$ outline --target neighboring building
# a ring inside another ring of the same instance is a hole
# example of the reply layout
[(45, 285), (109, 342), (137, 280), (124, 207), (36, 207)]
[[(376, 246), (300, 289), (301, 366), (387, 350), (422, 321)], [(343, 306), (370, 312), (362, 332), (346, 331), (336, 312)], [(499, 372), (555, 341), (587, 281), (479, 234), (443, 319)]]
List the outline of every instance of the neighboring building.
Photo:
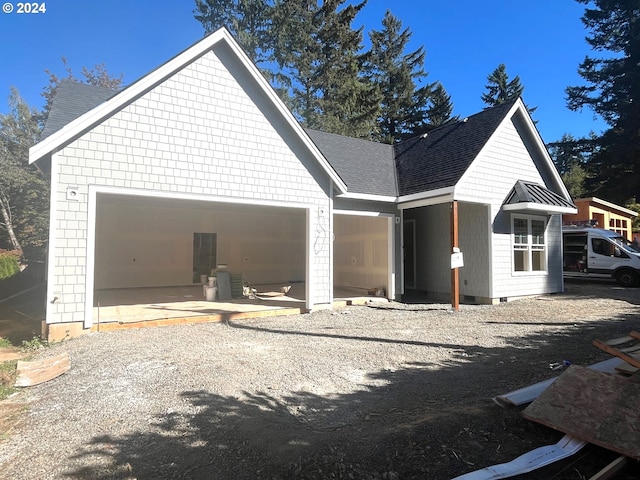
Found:
[(93, 309), (96, 289), (190, 284), (197, 281), (195, 241), (207, 243), (210, 263), (223, 263), (253, 284), (302, 281), (306, 289), (305, 302), (309, 311), (332, 305), (334, 287), (381, 288), (389, 299), (399, 299), (408, 289), (420, 290), (435, 298), (450, 298), (452, 235), (457, 232), (465, 266), (459, 269), (461, 297), (467, 302), (492, 303), (521, 297), (562, 291), (561, 215), (576, 210), (521, 99), (482, 111), (466, 119), (393, 146), (303, 129), (227, 31), (221, 28), (117, 94), (68, 81), (60, 85), (41, 141), (30, 150), (30, 161), (51, 172), (51, 200), (46, 321), (51, 339), (82, 333), (94, 326)]
[(563, 223), (568, 224), (589, 224), (597, 227), (614, 231), (631, 241), (634, 241), (632, 227), (633, 220), (638, 214), (634, 211), (595, 197), (590, 197), (573, 200), (578, 210), (576, 214), (567, 214), (563, 215)]

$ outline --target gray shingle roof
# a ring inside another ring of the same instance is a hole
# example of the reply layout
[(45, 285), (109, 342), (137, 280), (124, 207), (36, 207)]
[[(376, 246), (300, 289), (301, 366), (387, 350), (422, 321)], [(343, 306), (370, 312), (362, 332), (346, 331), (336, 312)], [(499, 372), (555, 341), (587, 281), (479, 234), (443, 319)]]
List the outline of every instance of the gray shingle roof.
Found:
[[(307, 129), (306, 132), (347, 186), (349, 193), (353, 193), (394, 197), (420, 193), (455, 185), (503, 120), (516, 100), (485, 110), (462, 121), (433, 130), (426, 135), (414, 138), (393, 146), (385, 144)], [(46, 138), (80, 116), (117, 94), (110, 89), (64, 80), (59, 85), (41, 139)], [(550, 206), (560, 202), (564, 206), (573, 206), (559, 197), (545, 200)], [(531, 194), (538, 193), (534, 187), (520, 187)], [(545, 193), (553, 193), (545, 189)]]
[(354, 193), (397, 197), (397, 192), (393, 151), (393, 147), (390, 145), (307, 129), (306, 132), (347, 186), (349, 193)]
[(69, 123), (113, 96), (118, 92), (107, 88), (84, 84), (65, 79), (57, 86), (51, 109), (48, 116), (40, 139), (43, 140), (65, 126)]
[(404, 196), (454, 186), (474, 160), (517, 100), (513, 100), (498, 106), (487, 109), (464, 120), (432, 130), (425, 136), (416, 137), (395, 145), (395, 157), (399, 195)]

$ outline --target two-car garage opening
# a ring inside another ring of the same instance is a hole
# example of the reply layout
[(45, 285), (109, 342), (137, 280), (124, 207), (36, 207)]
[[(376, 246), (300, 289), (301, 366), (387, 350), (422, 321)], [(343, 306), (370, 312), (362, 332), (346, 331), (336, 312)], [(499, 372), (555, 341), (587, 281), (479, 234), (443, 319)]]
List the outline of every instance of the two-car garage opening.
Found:
[[(95, 199), (95, 231), (93, 241), (93, 309), (110, 305), (136, 303), (134, 296), (175, 287), (193, 287), (181, 300), (204, 300), (202, 289), (197, 287), (202, 277), (223, 264), (231, 274), (241, 275), (244, 284), (259, 291), (272, 292), (287, 284), (292, 287), (288, 295), (298, 300), (301, 308), (307, 303), (310, 265), (309, 256), (315, 255), (315, 248), (333, 248), (333, 297), (368, 296), (373, 288), (386, 297), (389, 292), (392, 238), (389, 218), (385, 217), (334, 215), (332, 227), (309, 224), (314, 208), (259, 205), (192, 199), (129, 195), (97, 192)], [(180, 297), (179, 293), (164, 290), (174, 297)], [(145, 303), (160, 302), (156, 297)]]
[[(152, 288), (186, 286), (200, 283), (200, 275), (210, 275), (211, 271), (224, 264), (229, 272), (242, 275), (243, 282), (254, 287), (270, 290), (276, 285), (297, 285), (295, 293), (304, 302), (307, 265), (307, 210), (303, 208), (291, 208), (179, 199), (98, 193), (96, 201), (94, 265), (94, 307), (109, 297), (108, 303), (117, 303), (118, 291), (125, 297), (125, 290), (136, 291), (141, 295)], [(198, 289), (194, 289), (193, 299), (198, 299)]]

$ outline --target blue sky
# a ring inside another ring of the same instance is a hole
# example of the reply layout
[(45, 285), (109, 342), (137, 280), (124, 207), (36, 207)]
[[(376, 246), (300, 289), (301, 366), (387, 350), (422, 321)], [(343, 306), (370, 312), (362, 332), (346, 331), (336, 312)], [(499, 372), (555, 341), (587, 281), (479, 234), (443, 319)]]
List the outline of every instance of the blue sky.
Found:
[[(413, 33), (410, 50), (424, 45), (427, 51), (425, 66), (429, 82), (440, 81), (451, 96), (457, 114), (465, 117), (482, 110), (484, 105), (479, 96), (485, 91), (486, 77), (502, 62), (511, 78), (518, 75), (524, 88), (524, 101), (531, 106), (537, 106), (534, 118), (545, 143), (557, 140), (566, 132), (580, 138), (592, 131), (599, 133), (607, 126), (590, 111), (572, 112), (566, 108), (565, 87), (584, 83), (577, 73), (577, 67), (586, 55), (593, 55), (584, 39), (587, 32), (580, 20), (585, 6), (572, 0), (551, 1), (461, 0), (446, 2), (431, 0), (370, 0), (356, 19), (355, 26), (364, 25), (365, 33), (373, 29), (380, 30), (385, 10), (390, 9)], [(201, 38), (204, 30), (193, 17), (194, 2), (190, 0), (111, 0), (96, 2), (82, 0), (51, 0), (45, 2), (46, 13), (17, 14), (18, 2), (11, 0), (12, 13), (0, 13), (0, 43), (3, 52), (0, 58), (0, 113), (7, 113), (10, 87), (15, 86), (30, 105), (39, 108), (43, 105), (42, 90), (48, 83), (46, 68), (63, 77), (65, 73), (60, 58), (64, 56), (79, 77), (82, 67), (105, 63), (108, 71), (115, 76), (123, 72), (125, 85), (133, 82)], [(5, 10), (7, 2), (0, 0)]]

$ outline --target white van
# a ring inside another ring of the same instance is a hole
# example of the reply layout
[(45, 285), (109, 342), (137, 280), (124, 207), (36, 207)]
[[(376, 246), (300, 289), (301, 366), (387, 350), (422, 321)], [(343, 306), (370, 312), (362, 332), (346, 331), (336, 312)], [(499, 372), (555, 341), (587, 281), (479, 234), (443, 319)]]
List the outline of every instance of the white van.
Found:
[(637, 245), (633, 244), (616, 232), (597, 228), (563, 226), (563, 268), (565, 277), (613, 277), (621, 285), (627, 287), (640, 286), (640, 249)]

